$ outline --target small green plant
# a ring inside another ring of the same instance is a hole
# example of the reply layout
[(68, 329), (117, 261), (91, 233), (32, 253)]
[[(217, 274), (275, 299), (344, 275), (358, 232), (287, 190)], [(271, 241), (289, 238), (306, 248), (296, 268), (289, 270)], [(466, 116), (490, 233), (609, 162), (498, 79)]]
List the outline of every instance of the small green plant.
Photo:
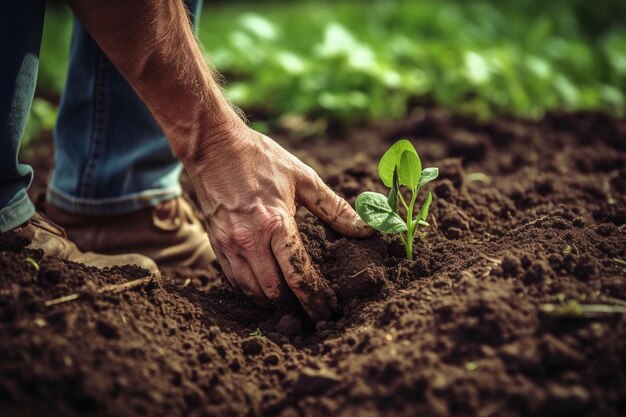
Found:
[[(388, 149), (379, 161), (378, 172), (382, 182), (391, 189), (388, 196), (374, 192), (364, 192), (357, 197), (355, 205), (357, 212), (365, 222), (373, 228), (384, 233), (399, 234), (401, 239), (405, 246), (407, 259), (412, 259), (413, 253), (413, 240), (418, 225), (429, 226), (426, 221), (433, 194), (429, 191), (416, 217), (414, 218), (415, 203), (420, 190), (427, 183), (437, 178), (439, 169), (434, 167), (423, 169), (419, 156), (410, 141), (403, 139), (397, 142)], [(404, 198), (401, 187), (405, 187), (410, 190), (411, 196), (408, 203)], [(402, 206), (406, 212), (406, 221), (402, 218), (399, 211)]]
[(35, 271), (39, 271), (40, 269), (40, 267), (38, 263), (31, 257), (27, 257), (25, 260), (26, 263), (32, 266), (32, 267)]
[(263, 336), (261, 331), (260, 328), (257, 328), (256, 330), (249, 333), (249, 336), (254, 337), (261, 337)]

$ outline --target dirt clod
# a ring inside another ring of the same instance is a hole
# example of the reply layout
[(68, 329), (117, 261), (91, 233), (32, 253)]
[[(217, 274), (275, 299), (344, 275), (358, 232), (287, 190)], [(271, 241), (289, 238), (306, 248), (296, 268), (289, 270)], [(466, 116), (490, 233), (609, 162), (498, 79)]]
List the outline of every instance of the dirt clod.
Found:
[(299, 334), (302, 330), (302, 320), (291, 314), (285, 314), (279, 319), (277, 326), (277, 331), (285, 335), (292, 336)]
[(257, 338), (250, 338), (242, 341), (242, 349), (243, 353), (247, 356), (253, 356), (258, 355), (263, 351), (263, 346)]
[(294, 392), (298, 395), (314, 394), (318, 394), (339, 383), (341, 379), (338, 375), (328, 370), (319, 370), (308, 368), (303, 368), (300, 372), (296, 381), (293, 387)]

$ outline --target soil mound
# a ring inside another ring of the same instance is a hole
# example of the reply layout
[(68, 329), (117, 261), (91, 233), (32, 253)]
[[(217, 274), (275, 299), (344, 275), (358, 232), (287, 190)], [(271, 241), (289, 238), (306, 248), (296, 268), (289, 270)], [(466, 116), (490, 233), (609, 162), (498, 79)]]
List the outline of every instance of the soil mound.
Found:
[[(300, 142), (277, 138), (321, 173), (327, 182), (352, 203), (360, 191), (385, 191), (376, 174), (377, 159), (396, 138), (412, 138), (426, 166), (439, 166), (442, 177), (428, 186), (435, 196), (431, 211), (431, 227), (423, 229), (413, 262), (404, 259), (404, 248), (397, 237), (378, 235), (362, 240), (345, 239), (309, 215), (300, 217), (300, 231), (313, 261), (336, 294), (338, 305), (332, 321), (312, 323), (297, 308), (281, 311), (259, 310), (222, 282), (218, 267), (208, 271), (172, 271), (143, 285), (117, 294), (99, 294), (98, 288), (135, 279), (144, 273), (136, 267), (99, 270), (46, 257), (12, 234), (0, 234), (0, 415), (5, 416), (183, 416), (416, 416), (621, 416), (626, 408), (626, 314), (584, 310), (589, 304), (624, 308), (626, 297), (625, 267), (617, 261), (626, 259), (626, 142), (626, 121), (595, 113), (554, 113), (537, 122), (502, 119), (485, 125), (435, 108), (415, 112), (405, 120), (389, 125), (365, 128), (340, 139)], [(50, 164), (45, 144), (34, 161), (41, 179)], [(47, 307), (44, 302), (73, 293), (82, 294), (78, 300)]]

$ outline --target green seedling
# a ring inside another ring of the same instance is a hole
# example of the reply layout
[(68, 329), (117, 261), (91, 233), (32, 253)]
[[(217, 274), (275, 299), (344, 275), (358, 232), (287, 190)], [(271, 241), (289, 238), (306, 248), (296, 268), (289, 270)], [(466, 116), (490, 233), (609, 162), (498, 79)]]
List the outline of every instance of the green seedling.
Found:
[(492, 179), (487, 175), (481, 172), (475, 172), (471, 173), (467, 173), (465, 177), (467, 182), (480, 182), (488, 184), (491, 183)]
[[(378, 173), (384, 185), (390, 188), (388, 196), (374, 192), (364, 192), (357, 197), (355, 205), (357, 212), (364, 221), (373, 228), (384, 233), (399, 234), (406, 250), (406, 257), (410, 260), (413, 256), (413, 240), (418, 226), (430, 226), (426, 221), (433, 194), (429, 191), (416, 217), (414, 217), (415, 203), (420, 190), (427, 183), (437, 178), (438, 174), (438, 168), (427, 168), (423, 169), (419, 156), (410, 141), (402, 139), (390, 147), (381, 158), (378, 167)], [(408, 203), (404, 198), (401, 187), (405, 187), (410, 190), (411, 196)], [(400, 207), (404, 207), (406, 214), (406, 221), (402, 218), (399, 211)]]
[(258, 328), (254, 331), (249, 333), (249, 336), (254, 337), (261, 337), (263, 336), (261, 331), (260, 328)]
[(471, 361), (466, 363), (465, 367), (467, 371), (471, 372), (477, 369), (480, 366), (475, 362)]
[(35, 270), (35, 271), (39, 271), (40, 269), (40, 267), (38, 263), (31, 257), (27, 257), (25, 260), (25, 262), (31, 265)]
[(581, 304), (577, 301), (572, 300), (561, 304), (542, 304), (540, 307), (540, 311), (551, 316), (562, 317), (593, 317), (611, 314), (626, 314), (626, 306), (619, 306), (603, 304)]

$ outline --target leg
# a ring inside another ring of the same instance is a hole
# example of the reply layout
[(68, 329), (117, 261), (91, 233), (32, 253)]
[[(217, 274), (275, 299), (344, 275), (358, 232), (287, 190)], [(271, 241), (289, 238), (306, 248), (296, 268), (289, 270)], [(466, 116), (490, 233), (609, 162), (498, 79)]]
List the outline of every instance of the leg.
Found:
[(0, 66), (0, 233), (13, 229), (28, 221), (35, 213), (34, 207), (26, 194), (33, 177), (32, 167), (18, 163), (18, 154), (20, 142), (33, 98), (39, 62), (39, 54), (45, 9), (45, 2), (37, 0), (21, 0), (0, 2), (0, 55), (2, 59)]
[[(145, 106), (78, 21), (75, 21), (71, 50), (71, 60), (65, 91), (62, 99), (55, 133), (56, 163), (48, 189), (47, 199), (52, 205), (72, 213), (96, 216), (107, 216), (128, 213), (174, 199), (182, 193), (179, 178), (183, 166), (174, 156), (164, 135)], [(193, 22), (197, 23), (201, 4), (201, 0), (186, 0)]]
[[(113, 254), (135, 251), (151, 257), (161, 266), (187, 266), (197, 268), (206, 267), (215, 258), (203, 227), (190, 206), (181, 197), (180, 174), (183, 166), (174, 156), (164, 135), (143, 103), (79, 23), (74, 21), (70, 68), (55, 133), (56, 164), (47, 192), (47, 215), (65, 228), (69, 236), (81, 249)], [(191, 19), (196, 29), (202, 0), (185, 0)]]
[(26, 194), (33, 177), (33, 171), (30, 166), (18, 163), (18, 154), (20, 141), (30, 109), (35, 89), (45, 8), (45, 1), (40, 0), (0, 1), (0, 55), (2, 59), (0, 66), (0, 232), (12, 230), (30, 240), (30, 247), (43, 249), (46, 254), (99, 267), (123, 265), (130, 263), (140, 265), (152, 271), (157, 271), (156, 263), (144, 256), (133, 254), (121, 256), (104, 256), (93, 253), (84, 253), (78, 250), (74, 244), (65, 238), (64, 232), (35, 211), (34, 207)]

